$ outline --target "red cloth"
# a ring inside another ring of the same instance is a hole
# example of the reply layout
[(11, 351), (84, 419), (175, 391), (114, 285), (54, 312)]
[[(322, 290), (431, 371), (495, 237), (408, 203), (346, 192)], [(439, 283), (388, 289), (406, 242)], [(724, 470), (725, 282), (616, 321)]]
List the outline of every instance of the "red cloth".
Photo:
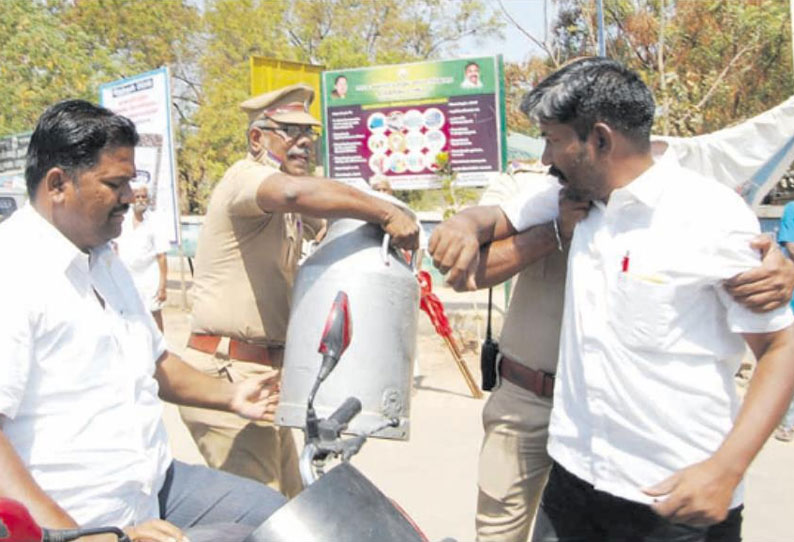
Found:
[(432, 279), (430, 275), (427, 271), (421, 270), (417, 274), (421, 289), (420, 298), (420, 308), (427, 313), (434, 327), (438, 334), (444, 337), (451, 337), (452, 333), (452, 329), (446, 316), (442, 302), (439, 299), (432, 291)]

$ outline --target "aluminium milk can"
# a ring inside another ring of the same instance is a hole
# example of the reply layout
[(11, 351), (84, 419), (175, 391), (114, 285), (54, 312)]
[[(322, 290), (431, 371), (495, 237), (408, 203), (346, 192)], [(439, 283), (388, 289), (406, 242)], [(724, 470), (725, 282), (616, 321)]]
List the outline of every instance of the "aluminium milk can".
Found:
[[(394, 249), (384, 244), (384, 233), (380, 226), (355, 219), (345, 218), (330, 221), (326, 237), (300, 267), (294, 283), (292, 307), (287, 334), (279, 404), (276, 414), (276, 424), (295, 427), (304, 427), (307, 399), (320, 367), (321, 359), (318, 349), (327, 316), (338, 291), (344, 291), (348, 294), (352, 325), (352, 342), (319, 390), (313, 405), (319, 417), (327, 417), (350, 396), (356, 396), (362, 403), (362, 412), (350, 422), (349, 431), (354, 433), (369, 432), (384, 425), (390, 417), (399, 419), (400, 426), (380, 429), (372, 436), (406, 440), (409, 435), (409, 412), (419, 306), (419, 285), (410, 264)], [(402, 202), (389, 196), (377, 195), (394, 203), (413, 215)]]

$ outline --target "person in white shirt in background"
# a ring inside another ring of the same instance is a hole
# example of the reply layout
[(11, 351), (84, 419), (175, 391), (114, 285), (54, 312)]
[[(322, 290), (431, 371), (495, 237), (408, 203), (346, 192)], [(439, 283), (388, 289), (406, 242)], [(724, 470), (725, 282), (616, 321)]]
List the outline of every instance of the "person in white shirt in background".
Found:
[(148, 187), (141, 183), (131, 183), (134, 199), (132, 211), (126, 215), (121, 234), (116, 241), (119, 256), (131, 273), (136, 286), (145, 305), (151, 313), (161, 333), (163, 330), (162, 307), (167, 298), (167, 252), (169, 248), (169, 241), (157, 230), (157, 223), (149, 212), (150, 202)]
[[(780, 418), (794, 385), (791, 315), (787, 308), (756, 315), (733, 300), (721, 289), (725, 278), (758, 265), (758, 254), (749, 249), (750, 238), (759, 231), (757, 220), (737, 195), (665, 159), (653, 163), (648, 135), (653, 116), (653, 97), (636, 75), (608, 59), (586, 59), (571, 64), (531, 92), (524, 112), (538, 119), (547, 142), (543, 160), (578, 199), (595, 201), (587, 218), (576, 226), (571, 247), (549, 452), (556, 462), (544, 498), (533, 541), (624, 539), (700, 541), (720, 529), (718, 540), (738, 540), (741, 521), (741, 476)], [(435, 260), (464, 278), (476, 268), (480, 244), (555, 218), (558, 186), (536, 199), (529, 195), (487, 223), (457, 219), (454, 228), (437, 229), (429, 244)], [(741, 411), (732, 377), (743, 349), (741, 338), (745, 338), (760, 361)]]

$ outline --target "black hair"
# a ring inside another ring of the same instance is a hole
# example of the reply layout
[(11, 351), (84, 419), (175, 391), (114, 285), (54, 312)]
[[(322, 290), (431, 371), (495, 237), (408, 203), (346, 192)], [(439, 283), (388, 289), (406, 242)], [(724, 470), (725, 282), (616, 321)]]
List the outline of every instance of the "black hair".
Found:
[(340, 79), (344, 79), (347, 80), (347, 78), (345, 75), (341, 74), (337, 76), (334, 81), (334, 86)]
[(32, 135), (27, 151), (25, 173), (28, 196), (33, 199), (39, 184), (49, 170), (54, 167), (60, 167), (70, 175), (74, 175), (97, 164), (102, 151), (119, 147), (135, 147), (140, 139), (135, 126), (128, 118), (83, 100), (65, 100), (52, 105), (42, 114)]
[(471, 66), (475, 66), (479, 69), (480, 68), (478, 63), (474, 61), (471, 61), (467, 63), (464, 68), (464, 72)]
[(652, 93), (636, 73), (618, 62), (604, 57), (588, 57), (568, 64), (545, 79), (524, 97), (520, 108), (523, 113), (537, 121), (569, 124), (583, 141), (587, 138), (596, 122), (602, 122), (628, 137), (641, 149), (650, 147), (650, 135), (655, 109)]

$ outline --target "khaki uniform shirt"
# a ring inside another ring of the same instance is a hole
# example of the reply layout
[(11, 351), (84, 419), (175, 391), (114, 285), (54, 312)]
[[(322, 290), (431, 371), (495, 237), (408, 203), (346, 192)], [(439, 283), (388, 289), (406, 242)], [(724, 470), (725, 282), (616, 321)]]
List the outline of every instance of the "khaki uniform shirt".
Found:
[[(564, 296), (568, 252), (566, 247), (564, 252), (555, 251), (518, 273), (499, 341), (500, 352), (509, 358), (534, 369), (552, 373), (556, 372)], [(511, 174), (503, 174), (493, 181), (480, 201), (480, 205), (496, 205), (517, 195), (525, 184), (546, 176), (542, 173), (524, 171)]]
[(261, 181), (278, 171), (278, 164), (269, 160), (267, 165), (256, 161), (250, 155), (230, 167), (213, 192), (198, 240), (193, 291), (192, 332), (226, 336), (264, 346), (283, 346), (286, 336), (293, 284), (300, 252), (301, 228), (299, 215), (291, 213), (264, 213), (256, 203), (256, 193)]

